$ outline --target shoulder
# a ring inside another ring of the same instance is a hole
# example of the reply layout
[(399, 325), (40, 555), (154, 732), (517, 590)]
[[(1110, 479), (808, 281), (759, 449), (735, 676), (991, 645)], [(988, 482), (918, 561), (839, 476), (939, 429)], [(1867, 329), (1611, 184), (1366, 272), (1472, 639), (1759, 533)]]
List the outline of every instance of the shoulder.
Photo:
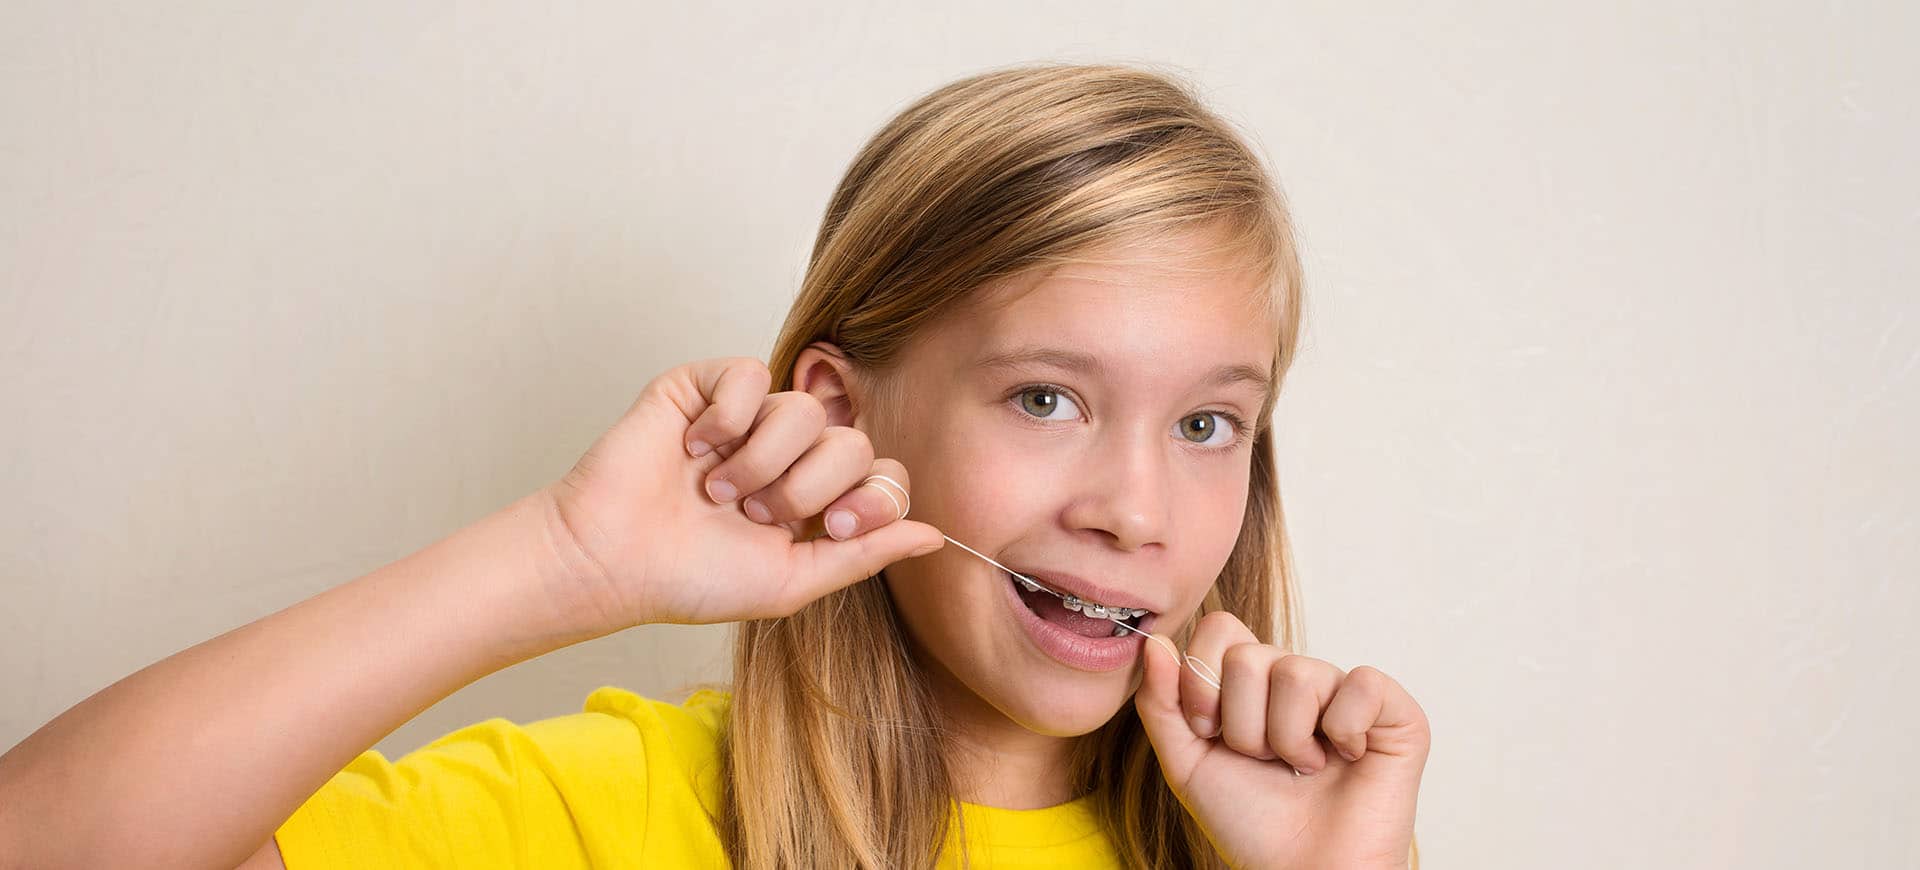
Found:
[(365, 751), (309, 798), (274, 835), (290, 868), (419, 865), (500, 867), (533, 854), (541, 867), (610, 866), (634, 856), (653, 856), (656, 866), (703, 865), (722, 853), (711, 819), (720, 793), (719, 752), (731, 695), (706, 689), (678, 703), (649, 699), (613, 686), (593, 691), (580, 712), (518, 725), (501, 717), (468, 725), (392, 762), (375, 750)]
[[(691, 808), (715, 807), (720, 790), (720, 751), (732, 695), (718, 689), (701, 689), (679, 703), (645, 697), (622, 687), (602, 686), (589, 694), (580, 712), (518, 724), (503, 718), (485, 720), (447, 734), (400, 761), (421, 770), (434, 766), (477, 775), (494, 782), (511, 783), (514, 791), (553, 791), (571, 807), (638, 808), (644, 813), (675, 805)], [(390, 766), (376, 753), (368, 752), (348, 769), (383, 772)]]
[[(683, 701), (677, 703), (644, 697), (629, 690), (612, 686), (602, 686), (588, 696), (579, 717), (590, 720), (600, 717), (627, 724), (642, 732), (657, 731), (680, 741), (694, 744), (717, 741), (724, 730), (731, 703), (731, 693), (717, 688), (703, 688), (693, 692)], [(561, 717), (557, 722), (577, 717)]]
[(656, 796), (666, 797), (658, 790), (668, 787), (710, 811), (716, 806), (720, 782), (720, 753), (731, 704), (731, 694), (723, 689), (701, 688), (679, 703), (646, 697), (620, 687), (602, 686), (589, 695), (580, 713), (533, 723), (526, 728), (544, 743), (552, 739), (560, 750), (573, 745), (585, 756), (578, 761), (590, 767), (607, 767), (608, 738), (632, 745)]

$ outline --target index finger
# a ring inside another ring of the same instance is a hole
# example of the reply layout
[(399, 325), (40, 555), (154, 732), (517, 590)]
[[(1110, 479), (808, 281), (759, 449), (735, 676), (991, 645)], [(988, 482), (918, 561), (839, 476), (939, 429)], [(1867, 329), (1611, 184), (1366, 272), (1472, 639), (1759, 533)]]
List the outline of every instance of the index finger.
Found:
[[(1198, 661), (1216, 676), (1220, 674), (1226, 650), (1235, 645), (1258, 642), (1257, 638), (1233, 613), (1223, 610), (1209, 612), (1203, 616), (1188, 643), (1187, 658)], [(1210, 739), (1220, 732), (1220, 685), (1211, 682), (1190, 664), (1181, 670), (1179, 684), (1183, 710), (1196, 736)]]
[(683, 409), (695, 415), (685, 434), (683, 447), (695, 458), (703, 456), (717, 447), (734, 441), (745, 435), (754, 422), (771, 386), (771, 373), (760, 360), (749, 358), (732, 358), (694, 367), (693, 371), (698, 397), (706, 403), (704, 407)]
[[(882, 458), (873, 460), (873, 469), (861, 483), (836, 500), (826, 511), (827, 533), (838, 539), (844, 540), (866, 531), (906, 519), (909, 511), (913, 510), (913, 495), (908, 489), (907, 468), (897, 460)], [(833, 514), (843, 510), (850, 514), (851, 525), (840, 526)]]

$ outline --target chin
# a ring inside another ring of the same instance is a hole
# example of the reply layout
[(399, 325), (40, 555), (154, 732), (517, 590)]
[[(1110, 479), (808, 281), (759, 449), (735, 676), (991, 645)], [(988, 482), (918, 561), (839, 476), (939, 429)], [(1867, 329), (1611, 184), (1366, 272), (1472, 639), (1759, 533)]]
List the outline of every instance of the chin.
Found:
[(1094, 677), (1084, 674), (1068, 672), (1049, 674), (1027, 674), (1017, 685), (992, 687), (1006, 692), (982, 695), (1014, 723), (1037, 734), (1058, 737), (1077, 737), (1097, 730), (1106, 724), (1128, 704), (1138, 683), (1130, 674)]

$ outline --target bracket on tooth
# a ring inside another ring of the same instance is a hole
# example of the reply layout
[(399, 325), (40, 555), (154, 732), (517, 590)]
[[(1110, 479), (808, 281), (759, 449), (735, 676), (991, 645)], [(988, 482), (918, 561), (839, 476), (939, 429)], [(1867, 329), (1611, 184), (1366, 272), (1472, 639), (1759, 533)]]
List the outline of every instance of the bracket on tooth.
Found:
[[(1112, 607), (1087, 603), (1075, 596), (1067, 595), (1063, 597), (1063, 606), (1070, 611), (1080, 612), (1091, 617), (1118, 620), (1132, 619), (1145, 615), (1148, 611), (1144, 609), (1132, 608)], [(1117, 632), (1125, 629), (1116, 629)]]
[(1016, 581), (1029, 592), (1035, 592), (1040, 591), (1039, 585), (1033, 581), (1022, 576), (1016, 576)]

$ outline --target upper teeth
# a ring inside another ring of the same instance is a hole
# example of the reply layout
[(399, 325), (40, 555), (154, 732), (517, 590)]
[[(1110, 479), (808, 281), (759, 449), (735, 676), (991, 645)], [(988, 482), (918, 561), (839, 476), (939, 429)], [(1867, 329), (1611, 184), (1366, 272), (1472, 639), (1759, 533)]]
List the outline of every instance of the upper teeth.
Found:
[(1119, 607), (1086, 602), (1073, 595), (1066, 595), (1062, 604), (1068, 610), (1080, 612), (1094, 618), (1122, 620), (1134, 618), (1145, 615), (1148, 611), (1143, 609)]

